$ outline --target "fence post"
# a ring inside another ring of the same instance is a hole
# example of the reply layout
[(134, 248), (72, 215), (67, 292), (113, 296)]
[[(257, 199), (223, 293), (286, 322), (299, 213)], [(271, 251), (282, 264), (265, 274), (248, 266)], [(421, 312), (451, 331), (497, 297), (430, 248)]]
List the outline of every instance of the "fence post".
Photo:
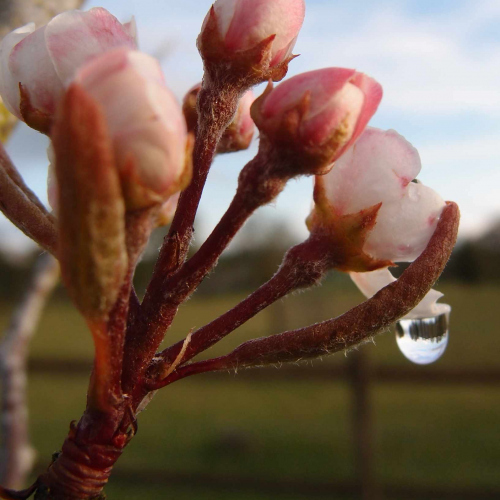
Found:
[(381, 500), (381, 493), (376, 482), (374, 463), (374, 434), (371, 395), (370, 394), (372, 378), (371, 364), (368, 350), (362, 347), (348, 354), (352, 392), (352, 432), (354, 444), (356, 482), (359, 489), (359, 500)]

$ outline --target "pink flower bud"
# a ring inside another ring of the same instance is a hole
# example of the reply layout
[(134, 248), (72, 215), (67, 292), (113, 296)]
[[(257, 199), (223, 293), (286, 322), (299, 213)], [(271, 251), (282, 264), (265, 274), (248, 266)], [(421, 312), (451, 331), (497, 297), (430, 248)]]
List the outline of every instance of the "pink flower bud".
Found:
[[(420, 183), (411, 182), (421, 170), (421, 164), (417, 150), (400, 135), (393, 131), (384, 131), (369, 127), (352, 148), (343, 155), (328, 174), (316, 177), (315, 198), (316, 205), (309, 220), (311, 232), (324, 230), (333, 225), (337, 234), (340, 228), (350, 233), (350, 241), (356, 241), (357, 248), (348, 248), (351, 254), (363, 255), (372, 259), (371, 270), (398, 261), (410, 262), (417, 258), (425, 248), (435, 229), (445, 203), (437, 193)], [(362, 236), (353, 237), (353, 227), (348, 225), (360, 215), (370, 213), (374, 220), (367, 226), (361, 226), (357, 229)], [(345, 270), (366, 271), (363, 267), (353, 269), (346, 266)], [(373, 260), (381, 265), (373, 265)]]
[[(254, 133), (255, 125), (250, 114), (250, 109), (254, 99), (254, 93), (249, 89), (240, 100), (236, 113), (232, 121), (225, 131), (219, 143), (217, 152), (220, 154), (225, 153), (235, 152), (247, 149), (250, 145)], [(201, 82), (190, 89), (184, 98), (182, 107), (184, 115), (189, 131), (196, 132), (198, 119), (197, 104), (197, 98), (201, 88)]]
[(142, 53), (125, 49), (115, 49), (93, 59), (77, 72), (74, 82), (83, 88), (100, 106), (104, 115), (113, 144), (116, 165), (120, 173), (124, 194), (128, 209), (136, 209), (163, 202), (171, 195), (185, 186), (189, 176), (186, 166), (186, 152), (187, 132), (181, 109), (174, 96), (167, 88), (158, 62), (152, 57)]
[(336, 68), (327, 68), (301, 74), (291, 78), (271, 90), (269, 89), (258, 99), (252, 109), (252, 115), (260, 131), (273, 145), (292, 152), (299, 157), (307, 173), (322, 173), (331, 168), (333, 162), (343, 154), (358, 138), (375, 112), (382, 98), (382, 88), (375, 80), (352, 69)]
[(304, 19), (305, 11), (305, 4), (303, 0), (218, 0), (213, 4), (220, 36), (224, 40), (224, 44), (227, 49), (235, 52), (248, 50), (254, 47), (271, 36), (275, 36), (272, 45), (270, 66), (275, 66), (285, 60), (291, 53)]
[(276, 81), (282, 78), (286, 72), (286, 66), (291, 58), (291, 54), (304, 19), (305, 11), (305, 0), (217, 0), (206, 17), (198, 41), (198, 47), (206, 63), (227, 63), (227, 61), (239, 61), (238, 69), (242, 70), (242, 66), (246, 66), (242, 73), (259, 73), (260, 82), (272, 77)]
[(0, 47), (0, 92), (8, 109), (15, 115), (37, 130), (48, 133), (57, 104), (63, 93), (66, 85), (72, 78), (79, 67), (90, 59), (111, 49), (119, 47), (135, 48), (135, 23), (121, 24), (116, 18), (103, 8), (94, 8), (86, 12), (76, 11), (67, 11), (55, 17), (46, 25), (36, 29), (33, 23), (27, 25), (12, 32), (4, 38)]
[[(370, 298), (383, 288), (396, 280), (388, 269), (384, 268), (370, 272), (360, 273), (350, 273), (351, 278), (363, 294), (368, 298)], [(451, 307), (447, 304), (436, 302), (444, 295), (435, 289), (431, 289), (417, 306), (408, 314), (400, 319), (408, 319), (431, 318), (451, 311)]]
[(236, 113), (233, 120), (224, 133), (218, 146), (218, 153), (227, 153), (245, 150), (249, 147), (253, 137), (255, 125), (251, 117), (250, 110), (252, 104), (254, 100), (254, 93), (250, 90), (245, 93), (241, 99)]

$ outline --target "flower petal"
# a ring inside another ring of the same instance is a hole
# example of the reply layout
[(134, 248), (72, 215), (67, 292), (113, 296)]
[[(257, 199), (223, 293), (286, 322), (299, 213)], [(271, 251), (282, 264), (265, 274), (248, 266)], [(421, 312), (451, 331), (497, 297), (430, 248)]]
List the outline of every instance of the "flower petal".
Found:
[(9, 111), (19, 118), (21, 118), (19, 110), (20, 99), (19, 84), (19, 80), (12, 74), (10, 66), (10, 57), (11, 53), (16, 46), (18, 44), (35, 30), (35, 23), (30, 23), (13, 31), (5, 36), (2, 41), (0, 47), (0, 91), (5, 105)]
[[(396, 280), (387, 267), (376, 271), (361, 273), (350, 273), (351, 278), (366, 298), (370, 298), (383, 288)], [(444, 295), (435, 289), (431, 289), (420, 303), (408, 314), (403, 319), (420, 319), (433, 317), (450, 311), (451, 307), (447, 304), (437, 303), (437, 301)]]
[[(381, 202), (385, 203), (402, 198), (409, 183), (419, 172), (421, 168), (420, 158), (416, 149), (398, 133), (392, 130), (384, 131), (374, 128), (368, 127), (356, 143), (337, 160), (333, 169), (323, 177), (327, 197), (336, 212), (341, 215), (352, 214)], [(382, 217), (379, 213), (378, 220)]]
[(304, 0), (217, 0), (214, 5), (215, 10), (221, 35), (224, 39), (226, 47), (235, 51), (249, 49), (272, 35), (276, 35), (272, 48), (272, 54), (271, 67), (281, 62), (288, 51), (290, 44), (297, 36), (303, 22), (305, 11)]
[(378, 259), (387, 259), (396, 262), (410, 262), (414, 260), (422, 253), (435, 230), (440, 215), (445, 205), (444, 200), (432, 189), (422, 184), (410, 183), (404, 191), (404, 196), (399, 200), (387, 201), (383, 203), (377, 216), (377, 222), (374, 228), (369, 234), (364, 247), (365, 252)]
[(72, 79), (76, 70), (93, 57), (114, 48), (125, 46), (133, 50), (136, 46), (135, 41), (126, 28), (116, 18), (103, 8), (93, 8), (87, 12), (77, 11), (69, 11), (59, 15), (50, 21), (46, 28), (45, 33), (47, 48), (52, 59), (55, 69), (61, 80), (65, 84)]

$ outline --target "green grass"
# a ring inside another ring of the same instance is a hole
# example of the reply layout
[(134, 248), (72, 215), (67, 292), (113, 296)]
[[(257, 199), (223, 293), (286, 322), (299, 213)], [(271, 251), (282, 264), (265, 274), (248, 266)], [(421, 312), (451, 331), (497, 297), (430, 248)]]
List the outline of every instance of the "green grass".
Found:
[[(232, 376), (215, 381), (208, 374), (182, 381), (160, 392), (139, 420), (139, 432), (121, 459), (116, 469), (151, 469), (183, 474), (188, 472), (282, 480), (295, 479), (326, 481), (348, 481), (354, 476), (351, 422), (350, 418), (351, 396), (348, 385), (338, 381), (316, 383), (304, 381), (241, 381)], [(498, 488), (500, 473), (500, 387), (386, 384), (373, 386), (372, 397), (374, 408), (376, 470), (379, 481), (406, 485)], [(499, 368), (500, 338), (496, 324), (500, 288), (452, 286), (442, 287), (453, 308), (449, 350), (434, 367), (414, 367), (415, 371), (434, 370), (444, 367), (482, 369)], [(87, 379), (82, 376), (61, 377), (32, 374), (29, 385), (32, 437), (41, 459), (46, 461), (61, 445), (71, 420), (78, 419), (84, 408)], [(213, 356), (225, 352), (247, 339), (306, 324), (339, 314), (361, 300), (355, 291), (340, 291), (326, 286), (293, 297), (264, 312), (208, 353)], [(32, 346), (32, 358), (59, 357), (91, 360), (92, 344), (83, 322), (69, 304), (57, 300), (49, 306)], [(109, 500), (146, 498), (266, 500), (275, 496), (248, 491), (234, 493), (189, 485), (175, 485), (165, 490), (161, 484), (134, 484), (117, 478), (108, 488)], [(177, 340), (194, 326), (201, 326), (234, 305), (241, 297), (232, 296), (192, 300), (182, 308), (172, 330), (171, 340)], [(363, 346), (375, 365), (410, 366), (397, 350), (392, 333), (378, 337), (375, 345)], [(346, 363), (346, 357), (340, 352), (323, 363)], [(6, 325), (8, 308), (4, 304), (0, 309), (0, 326)], [(285, 495), (288, 500), (295, 500), (294, 495)]]

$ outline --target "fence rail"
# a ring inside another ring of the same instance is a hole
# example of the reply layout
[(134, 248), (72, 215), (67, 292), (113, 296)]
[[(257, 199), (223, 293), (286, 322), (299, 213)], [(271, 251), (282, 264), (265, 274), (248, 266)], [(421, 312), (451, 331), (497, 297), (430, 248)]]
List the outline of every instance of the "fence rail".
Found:
[[(492, 369), (482, 370), (442, 368), (423, 371), (417, 370), (411, 367), (407, 368), (402, 366), (373, 367), (370, 375), (373, 381), (379, 383), (402, 384), (427, 384), (434, 383), (446, 385), (473, 385), (500, 386), (500, 370)], [(224, 372), (218, 373), (209, 373), (202, 375), (216, 382), (227, 382), (230, 378), (237, 382), (265, 382), (275, 380), (345, 381), (350, 372), (349, 366), (314, 367), (298, 365), (299, 366), (284, 366), (278, 369), (274, 368), (269, 368), (242, 370), (236, 375)], [(29, 371), (33, 373), (42, 373), (72, 375), (88, 375), (92, 367), (91, 361), (50, 358), (34, 358), (29, 361)]]

